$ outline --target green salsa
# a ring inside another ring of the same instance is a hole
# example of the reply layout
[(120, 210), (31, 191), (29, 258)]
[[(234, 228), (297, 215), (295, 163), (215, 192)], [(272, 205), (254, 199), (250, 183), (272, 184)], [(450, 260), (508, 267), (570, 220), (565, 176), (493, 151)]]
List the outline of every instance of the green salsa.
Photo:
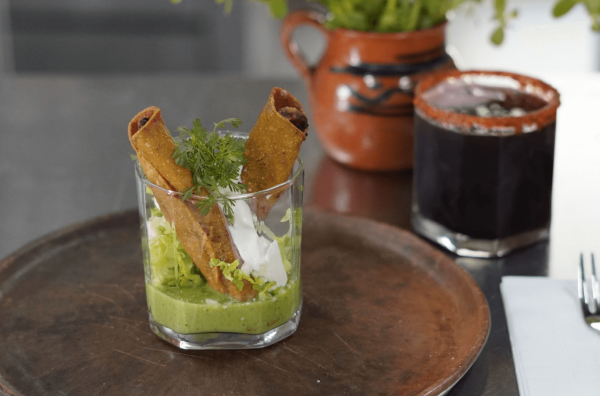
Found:
[(247, 302), (241, 302), (215, 291), (206, 284), (195, 288), (183, 288), (156, 286), (146, 283), (146, 289), (148, 306), (154, 321), (181, 334), (212, 332), (225, 332), (255, 334), (260, 334), (281, 325), (290, 319), (300, 306), (301, 294), (299, 281), (290, 279), (287, 285), (278, 290), (273, 296), (267, 296)]

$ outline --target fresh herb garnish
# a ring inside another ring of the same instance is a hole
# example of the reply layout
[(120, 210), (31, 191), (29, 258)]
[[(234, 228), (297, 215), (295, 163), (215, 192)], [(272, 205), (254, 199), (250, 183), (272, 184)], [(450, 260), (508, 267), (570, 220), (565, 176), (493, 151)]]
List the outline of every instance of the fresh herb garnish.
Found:
[(216, 133), (217, 128), (222, 128), (228, 123), (237, 128), (241, 125), (241, 120), (236, 118), (229, 118), (214, 124), (213, 132), (209, 132), (203, 127), (200, 119), (196, 119), (191, 130), (184, 127), (178, 128), (181, 140), (173, 155), (173, 157), (178, 165), (188, 168), (192, 171), (192, 179), (194, 186), (183, 192), (183, 199), (189, 199), (193, 194), (202, 195), (206, 194), (207, 199), (198, 201), (196, 205), (203, 215), (207, 214), (214, 203), (219, 199), (222, 204), (224, 213), (229, 222), (233, 225), (233, 212), (232, 207), (236, 203), (220, 190), (225, 189), (235, 193), (246, 193), (246, 185), (238, 183), (238, 179), (240, 167), (247, 163), (244, 155), (245, 143), (244, 139), (234, 137), (230, 135), (220, 136)]

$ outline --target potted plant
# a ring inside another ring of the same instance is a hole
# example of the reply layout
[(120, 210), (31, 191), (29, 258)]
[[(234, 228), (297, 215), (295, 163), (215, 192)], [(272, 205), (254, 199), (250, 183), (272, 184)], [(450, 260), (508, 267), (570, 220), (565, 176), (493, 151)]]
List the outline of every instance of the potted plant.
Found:
[[(481, 3), (481, 0), (311, 0), (325, 5), (326, 13), (304, 10), (288, 13), (286, 0), (258, 0), (269, 7), (272, 15), (283, 19), (280, 34), (281, 45), (288, 58), (305, 81), (316, 131), (328, 155), (336, 160), (353, 168), (378, 171), (408, 169), (412, 167), (413, 88), (420, 79), (435, 70), (455, 68), (454, 64), (445, 51), (446, 13), (468, 3)], [(309, 25), (323, 33), (327, 43), (321, 59), (314, 65), (308, 65), (292, 34), (301, 25)], [(553, 6), (553, 15), (558, 16), (564, 15), (578, 3), (583, 3), (592, 18), (594, 30), (600, 30), (600, 0), (560, 0)], [(500, 44), (504, 37), (504, 29), (509, 21), (518, 15), (516, 10), (507, 10), (506, 0), (494, 0), (493, 15), (498, 25), (490, 36), (493, 43)], [(214, 0), (225, 5), (226, 11), (232, 7), (232, 0)]]
[[(305, 80), (317, 133), (327, 153), (336, 160), (351, 167), (368, 170), (392, 170), (412, 168), (412, 89), (422, 77), (435, 70), (453, 68), (454, 64), (445, 52), (445, 24), (447, 12), (465, 4), (468, 0), (319, 0), (329, 11), (324, 15), (306, 11), (294, 12), (285, 17), (281, 30), (281, 44), (289, 59)], [(321, 60), (313, 67), (306, 63), (292, 35), (294, 30), (301, 24), (307, 24), (320, 30), (326, 38), (327, 45)], [(593, 20), (593, 29), (600, 29), (600, 0), (561, 0), (555, 4), (553, 11), (555, 16), (565, 15), (576, 3), (584, 4)], [(518, 16), (516, 11), (507, 9), (506, 0), (494, 0), (494, 15), (497, 25), (491, 36), (492, 43), (500, 44), (504, 37), (504, 29), (510, 19)]]

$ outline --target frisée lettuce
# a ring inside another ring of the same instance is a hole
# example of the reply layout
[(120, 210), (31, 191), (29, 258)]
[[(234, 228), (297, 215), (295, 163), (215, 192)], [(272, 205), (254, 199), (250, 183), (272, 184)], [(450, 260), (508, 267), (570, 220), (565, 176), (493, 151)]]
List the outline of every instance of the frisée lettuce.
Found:
[(273, 281), (267, 281), (261, 277), (251, 277), (238, 268), (239, 263), (238, 259), (231, 263), (227, 263), (216, 258), (212, 258), (209, 263), (211, 267), (219, 266), (225, 278), (229, 280), (241, 291), (243, 288), (243, 281), (245, 280), (249, 282), (253, 285), (253, 288), (259, 292), (259, 298), (261, 297), (261, 293), (264, 293), (277, 284)]
[(150, 266), (152, 273), (152, 281), (155, 286), (165, 286), (182, 288), (199, 287), (207, 282), (194, 264), (190, 256), (185, 250), (177, 238), (175, 233), (175, 229), (165, 220), (160, 211), (156, 210), (148, 223), (150, 259)]

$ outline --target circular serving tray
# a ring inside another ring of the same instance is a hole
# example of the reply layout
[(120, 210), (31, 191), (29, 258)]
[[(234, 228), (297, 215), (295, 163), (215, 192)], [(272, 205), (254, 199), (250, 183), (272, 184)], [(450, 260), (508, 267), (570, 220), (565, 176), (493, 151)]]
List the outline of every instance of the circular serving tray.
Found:
[(189, 395), (302, 395), (365, 394), (438, 395), (445, 393), (466, 373), (484, 346), (490, 327), (489, 310), (483, 294), (469, 275), (445, 255), (406, 231), (364, 219), (343, 216), (315, 209), (306, 209), (304, 215), (302, 255), (303, 311), (298, 331), (289, 338), (268, 348), (253, 350), (191, 351), (180, 350), (160, 340), (150, 331), (146, 305), (138, 213), (134, 210), (112, 214), (66, 228), (31, 243), (0, 262), (0, 395), (161, 395), (166, 394)]

